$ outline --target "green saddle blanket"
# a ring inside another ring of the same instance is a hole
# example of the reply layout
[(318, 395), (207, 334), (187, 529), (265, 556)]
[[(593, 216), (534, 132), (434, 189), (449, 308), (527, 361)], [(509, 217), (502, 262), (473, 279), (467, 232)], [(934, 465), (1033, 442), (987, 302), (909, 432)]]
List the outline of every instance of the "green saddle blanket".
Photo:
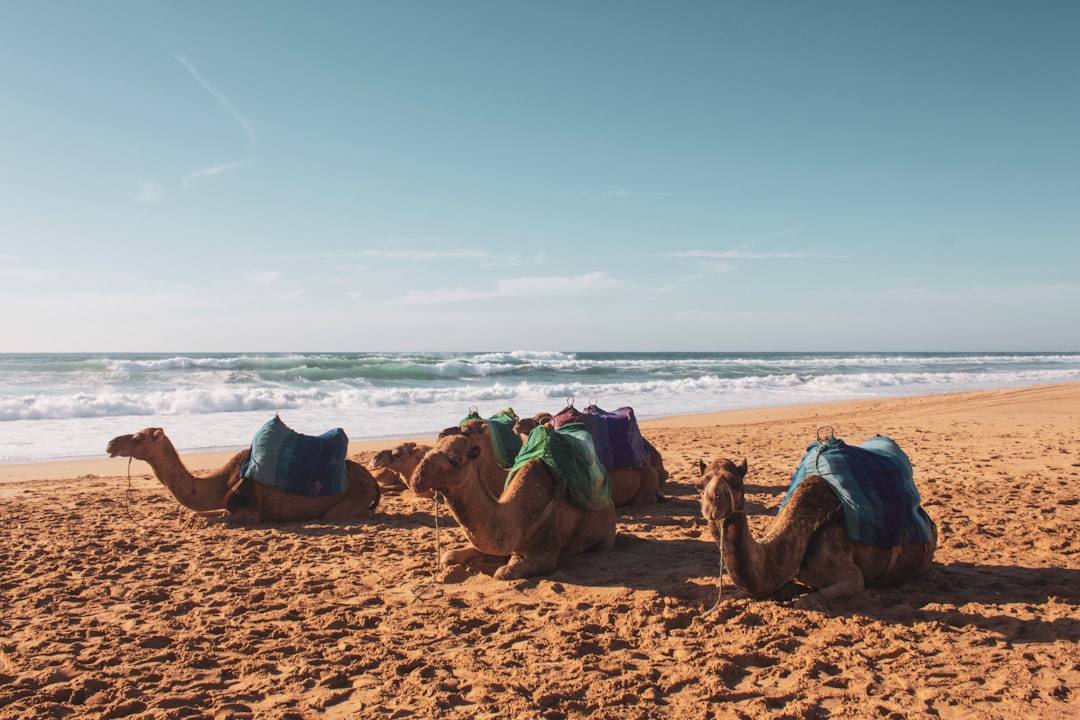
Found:
[(569, 423), (556, 430), (546, 425), (537, 426), (530, 434), (527, 441), (518, 454), (507, 477), (507, 486), (519, 468), (530, 460), (539, 459), (545, 462), (561, 482), (556, 492), (564, 492), (569, 502), (580, 509), (587, 511), (599, 510), (611, 502), (612, 486), (606, 469), (600, 461), (595, 449), (592, 436), (583, 423)]
[(485, 419), (481, 417), (474, 407), (466, 417), (459, 422), (459, 427), (470, 420), (483, 420), (487, 423), (497, 461), (500, 467), (507, 468), (512, 466), (517, 455), (522, 446), (521, 436), (513, 430), (519, 418), (512, 408), (504, 408), (494, 415)]

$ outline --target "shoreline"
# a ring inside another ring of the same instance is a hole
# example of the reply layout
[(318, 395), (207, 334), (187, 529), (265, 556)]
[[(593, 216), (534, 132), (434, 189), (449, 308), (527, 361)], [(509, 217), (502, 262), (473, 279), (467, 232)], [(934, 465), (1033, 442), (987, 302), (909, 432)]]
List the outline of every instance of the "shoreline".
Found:
[[(753, 425), (765, 423), (806, 421), (813, 418), (821, 418), (821, 425), (829, 425), (827, 415), (843, 416), (854, 412), (879, 413), (888, 408), (914, 402), (921, 405), (954, 404), (958, 399), (967, 398), (991, 401), (995, 399), (1070, 394), (1077, 399), (1077, 411), (1080, 412), (1080, 382), (1022, 386), (985, 390), (907, 395), (903, 396), (767, 407), (670, 416), (638, 421), (644, 434), (650, 429), (720, 427), (743, 423)], [(128, 471), (126, 458), (86, 457), (0, 464), (0, 484), (16, 483), (50, 479), (75, 479), (124, 476)], [(193, 472), (213, 470), (221, 466), (244, 447), (236, 447), (181, 453), (185, 465)], [(349, 442), (348, 456), (372, 454), (405, 441), (433, 444), (437, 434), (391, 437)], [(150, 468), (141, 461), (132, 461), (133, 471), (145, 474)]]

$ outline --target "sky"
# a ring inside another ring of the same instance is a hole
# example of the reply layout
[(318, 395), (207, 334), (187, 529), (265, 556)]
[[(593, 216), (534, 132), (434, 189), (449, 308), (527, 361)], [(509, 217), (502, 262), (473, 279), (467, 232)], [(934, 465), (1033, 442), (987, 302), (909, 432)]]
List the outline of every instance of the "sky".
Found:
[(1080, 3), (1068, 1), (756, 1), (508, 0), (0, 1), (0, 352), (505, 351), (1078, 351), (1080, 335)]

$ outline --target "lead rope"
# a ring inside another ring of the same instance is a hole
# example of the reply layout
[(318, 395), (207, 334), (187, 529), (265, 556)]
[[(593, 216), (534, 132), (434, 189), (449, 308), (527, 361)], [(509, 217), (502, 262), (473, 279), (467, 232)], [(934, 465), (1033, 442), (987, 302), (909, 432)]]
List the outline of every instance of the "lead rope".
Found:
[(131, 498), (130, 498), (132, 490), (131, 478), (131, 474), (130, 470), (132, 461), (132, 457), (129, 456), (127, 467), (127, 485), (125, 493), (124, 509), (127, 515), (134, 525), (145, 532), (145, 526), (136, 519), (131, 512)]
[(725, 571), (723, 543), (721, 541), (720, 546), (720, 557), (718, 581), (718, 592), (716, 601), (711, 607), (700, 614), (701, 617), (706, 617), (717, 611), (723, 597), (723, 575)]
[(442, 592), (435, 586), (438, 584), (437, 575), (440, 568), (441, 547), (439, 513), (441, 502), (441, 495), (436, 490), (433, 494), (435, 530), (435, 557), (434, 568), (430, 574), (430, 582), (421, 585), (415, 588), (410, 588), (409, 591), (414, 597), (420, 600), (438, 596)]
[[(705, 617), (711, 614), (717, 610), (723, 597), (723, 576), (726, 569), (724, 558), (723, 533), (723, 522), (721, 522), (721, 539), (719, 543), (720, 557), (718, 581), (718, 594), (716, 602), (707, 610), (701, 613), (700, 617)], [(735, 511), (735, 503), (733, 491), (727, 483), (721, 481), (728, 492), (733, 515)]]

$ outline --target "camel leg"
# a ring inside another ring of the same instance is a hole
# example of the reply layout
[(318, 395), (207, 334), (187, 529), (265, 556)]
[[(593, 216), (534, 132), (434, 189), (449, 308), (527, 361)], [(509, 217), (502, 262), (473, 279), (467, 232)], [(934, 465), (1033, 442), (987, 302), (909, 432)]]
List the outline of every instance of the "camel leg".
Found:
[(535, 575), (547, 575), (556, 569), (559, 557), (559, 552), (552, 553), (546, 552), (541, 554), (532, 554), (525, 556), (515, 554), (511, 556), (509, 562), (495, 571), (494, 578), (501, 580), (510, 580), (519, 579)]
[(640, 476), (640, 483), (638, 491), (629, 503), (632, 505), (638, 505), (654, 503), (657, 499), (660, 482), (659, 477), (655, 469), (650, 466), (643, 466), (639, 468)]
[(856, 561), (853, 545), (847, 538), (843, 527), (838, 524), (825, 528), (819, 537), (814, 539), (810, 545), (796, 579), (819, 590), (802, 599), (801, 604), (810, 606), (823, 602), (831, 602), (849, 598), (863, 591), (865, 587), (865, 581), (863, 573)]
[(465, 548), (456, 550), (451, 550), (444, 552), (440, 560), (442, 567), (448, 567), (454, 565), (464, 565), (473, 560), (480, 559), (503, 559), (507, 556), (498, 556), (485, 553), (471, 546)]

